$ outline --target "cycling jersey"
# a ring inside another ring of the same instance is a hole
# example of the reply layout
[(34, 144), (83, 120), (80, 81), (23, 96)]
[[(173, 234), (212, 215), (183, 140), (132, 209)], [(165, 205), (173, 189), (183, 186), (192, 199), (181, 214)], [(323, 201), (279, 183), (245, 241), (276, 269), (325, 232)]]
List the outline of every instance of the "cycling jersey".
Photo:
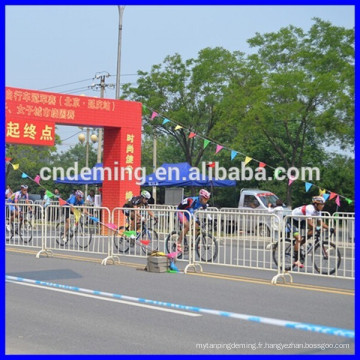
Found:
[(22, 199), (28, 200), (29, 198), (28, 193), (23, 194), (21, 191), (21, 190), (14, 193), (9, 197), (8, 202), (10, 203), (14, 203), (19, 200)]
[(72, 195), (68, 198), (70, 199), (65, 200), (68, 201), (66, 202), (74, 206), (82, 205), (84, 204), (84, 200), (82, 199), (79, 201), (75, 195)]
[(292, 211), (292, 215), (299, 216), (303, 215), (304, 216), (321, 216), (321, 211), (318, 211), (316, 210), (314, 205), (310, 204), (311, 205), (306, 205), (296, 208), (293, 210)]
[(197, 210), (201, 208), (205, 210), (208, 206), (208, 204), (202, 204), (200, 201), (199, 196), (196, 197), (190, 197), (183, 199), (183, 201), (178, 205), (177, 209), (182, 210), (186, 210), (190, 212), (192, 214)]

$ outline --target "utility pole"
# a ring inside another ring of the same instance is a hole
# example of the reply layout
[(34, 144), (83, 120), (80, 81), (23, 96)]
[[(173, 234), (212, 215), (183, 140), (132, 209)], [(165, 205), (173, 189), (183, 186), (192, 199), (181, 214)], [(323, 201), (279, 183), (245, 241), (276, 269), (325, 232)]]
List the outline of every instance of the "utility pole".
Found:
[[(99, 128), (98, 144), (97, 157), (97, 163), (101, 163), (102, 161), (102, 152), (103, 134), (103, 128)], [(105, 77), (103, 74), (100, 79), (100, 98), (104, 98), (105, 88)]]
[[(157, 166), (157, 139), (156, 128), (154, 125), (153, 130), (153, 172), (155, 173)], [(152, 189), (152, 195), (154, 200), (154, 204), (158, 203), (157, 202), (156, 190), (156, 186), (153, 186)]]
[[(105, 78), (110, 77), (110, 74), (106, 72), (105, 74), (96, 73), (94, 79), (100, 79), (100, 84), (93, 84), (92, 83), (91, 88), (96, 90), (100, 89), (100, 98), (104, 98), (105, 90), (106, 87), (114, 87), (114, 84), (106, 84), (105, 82)], [(99, 128), (98, 144), (97, 155), (97, 163), (101, 163), (102, 161), (102, 152), (103, 132), (103, 128)]]
[(120, 80), (121, 60), (121, 54), (122, 34), (122, 24), (123, 14), (125, 7), (126, 6), (118, 6), (119, 18), (118, 37), (118, 46), (117, 63), (116, 82), (116, 90), (115, 99), (119, 99), (120, 97)]
[[(89, 166), (89, 145), (90, 135), (90, 131), (89, 127), (87, 127), (86, 132), (86, 168), (90, 167)], [(88, 193), (88, 184), (86, 184), (85, 187), (85, 197), (84, 201), (86, 200)]]

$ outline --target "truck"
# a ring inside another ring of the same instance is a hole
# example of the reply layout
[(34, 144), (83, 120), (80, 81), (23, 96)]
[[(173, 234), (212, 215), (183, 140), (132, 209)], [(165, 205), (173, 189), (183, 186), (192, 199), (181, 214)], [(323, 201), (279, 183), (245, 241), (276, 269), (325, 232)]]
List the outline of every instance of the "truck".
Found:
[[(268, 190), (252, 189), (247, 189), (245, 188), (240, 190), (240, 195), (237, 209), (223, 208), (222, 210), (229, 213), (222, 221), (222, 228), (227, 233), (232, 234), (240, 232), (244, 233), (257, 235), (261, 237), (269, 237), (271, 234), (271, 224), (269, 216), (261, 216), (261, 214), (269, 214), (269, 204), (271, 203), (272, 207), (275, 207), (278, 196)], [(290, 209), (284, 207), (284, 215), (290, 213)]]
[(243, 209), (248, 210), (252, 209), (257, 210), (267, 210), (270, 202), (274, 206), (278, 198), (275, 194), (271, 192), (266, 190), (252, 189), (241, 189), (240, 194), (238, 206), (239, 209)]

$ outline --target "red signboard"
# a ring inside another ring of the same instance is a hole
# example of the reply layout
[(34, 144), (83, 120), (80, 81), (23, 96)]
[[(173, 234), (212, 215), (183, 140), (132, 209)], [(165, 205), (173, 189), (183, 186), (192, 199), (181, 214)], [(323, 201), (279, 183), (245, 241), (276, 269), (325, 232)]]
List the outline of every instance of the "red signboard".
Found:
[[(142, 108), (141, 103), (137, 102), (54, 93), (10, 87), (6, 87), (6, 102), (5, 106), (6, 120), (6, 142), (10, 144), (18, 143), (33, 145), (54, 145), (55, 131), (55, 124), (92, 127), (104, 127), (103, 167), (111, 169), (114, 174), (117, 167), (126, 168), (130, 173), (141, 166), (141, 142)], [(123, 179), (105, 178), (103, 182), (103, 206), (111, 208), (122, 206), (129, 197), (139, 194), (139, 187), (134, 178), (135, 177)]]
[(130, 114), (134, 111), (134, 106), (141, 108), (141, 104), (133, 102), (100, 98), (88, 97), (76, 95), (70, 95), (7, 87), (6, 88), (6, 116), (24, 121), (31, 119), (39, 120), (47, 122), (49, 121), (65, 125), (100, 127), (105, 127), (105, 126), (122, 128), (127, 127), (132, 127)]
[(8, 116), (6, 119), (6, 126), (5, 130), (6, 142), (11, 143), (25, 144), (30, 145), (34, 145), (53, 146), (55, 142), (55, 123), (50, 121), (46, 122), (39, 121), (30, 119), (27, 121), (21, 121), (12, 119)]

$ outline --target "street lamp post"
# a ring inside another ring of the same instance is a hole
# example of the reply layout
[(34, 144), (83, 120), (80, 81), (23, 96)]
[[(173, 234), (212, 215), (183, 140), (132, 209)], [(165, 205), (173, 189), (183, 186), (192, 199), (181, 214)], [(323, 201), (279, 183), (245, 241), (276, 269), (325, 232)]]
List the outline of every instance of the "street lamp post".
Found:
[[(86, 148), (86, 156), (85, 161), (86, 161), (85, 165), (87, 169), (89, 166), (89, 148), (90, 132), (90, 128), (86, 128), (86, 138), (84, 134), (82, 134), (82, 133), (78, 135), (78, 139), (82, 144), (86, 140), (85, 146)], [(94, 143), (96, 143), (98, 139), (96, 135), (94, 134), (92, 135), (91, 136), (91, 141)], [(86, 199), (88, 191), (88, 186), (86, 183), (85, 188), (85, 199)]]

